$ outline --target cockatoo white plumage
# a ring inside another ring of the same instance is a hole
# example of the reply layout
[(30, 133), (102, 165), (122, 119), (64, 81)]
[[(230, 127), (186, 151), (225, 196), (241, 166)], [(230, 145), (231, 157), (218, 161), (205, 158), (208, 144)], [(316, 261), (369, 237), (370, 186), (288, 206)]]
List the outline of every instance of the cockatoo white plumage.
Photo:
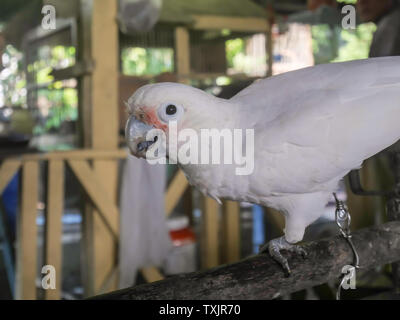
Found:
[(323, 209), (332, 193), (336, 190), (339, 181), (352, 169), (359, 168), (364, 160), (393, 144), (400, 139), (400, 57), (387, 57), (315, 66), (257, 81), (228, 100), (217, 98), (197, 89), (182, 84), (162, 83), (147, 85), (138, 89), (128, 101), (130, 119), (127, 125), (126, 134), (131, 153), (143, 158), (151, 142), (144, 146), (146, 132), (153, 127), (167, 132), (169, 116), (177, 120), (178, 130), (188, 128), (199, 130), (203, 128), (254, 129), (254, 172), (249, 175), (235, 176), (232, 165), (181, 165), (190, 183), (212, 197), (255, 203), (275, 208), (285, 215), (285, 236), (271, 241), (267, 247), (271, 255), (289, 271), (287, 260), (279, 253), (281, 249), (304, 253), (302, 249), (294, 244), (302, 239), (306, 227), (323, 214)]

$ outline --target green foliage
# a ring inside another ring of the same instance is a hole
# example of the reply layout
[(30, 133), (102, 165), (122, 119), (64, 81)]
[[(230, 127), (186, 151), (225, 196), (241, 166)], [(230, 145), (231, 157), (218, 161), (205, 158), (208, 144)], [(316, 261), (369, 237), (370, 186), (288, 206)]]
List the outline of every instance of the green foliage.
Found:
[(240, 38), (235, 38), (237, 39), (227, 40), (226, 43), (226, 51), (227, 63), (229, 68), (234, 68), (235, 66), (235, 59), (237, 60), (239, 56), (244, 56), (245, 52), (244, 41)]
[(72, 88), (53, 89), (58, 83), (58, 86), (63, 85), (59, 82), (55, 82), (52, 89), (44, 89), (39, 91), (39, 96), (51, 101), (52, 106), (48, 111), (48, 115), (44, 125), (42, 126), (37, 126), (35, 129), (35, 133), (42, 133), (57, 128), (59, 128), (64, 121), (76, 121), (78, 116), (78, 101), (77, 90)]
[(312, 26), (313, 52), (316, 64), (345, 61), (368, 58), (369, 50), (372, 41), (373, 35), (376, 29), (376, 25), (372, 23), (358, 25), (355, 30), (349, 30), (339, 29), (338, 27), (332, 28), (327, 25), (320, 25)]
[[(73, 121), (77, 120), (78, 114), (78, 97), (77, 90), (71, 87), (71, 82), (67, 87), (63, 81), (53, 82), (54, 80), (50, 73), (54, 68), (66, 68), (75, 64), (75, 47), (58, 45), (54, 47), (44, 46), (38, 47), (36, 59), (27, 66), (27, 71), (30, 79), (32, 79), (30, 85), (39, 85), (40, 87), (37, 92), (39, 112), (41, 120), (36, 125), (34, 129), (35, 134), (43, 133), (60, 127), (64, 121)], [(22, 54), (10, 45), (7, 45), (3, 58), (5, 69), (1, 72), (0, 79), (0, 97), (4, 104), (11, 106), (26, 106), (27, 84), (22, 63)]]
[(312, 39), (312, 44), (314, 59), (316, 64), (328, 63), (335, 59), (338, 53), (338, 45), (340, 37), (340, 29), (337, 27), (331, 27), (328, 25), (315, 25), (311, 27)]
[(341, 35), (342, 43), (339, 49), (338, 56), (333, 62), (337, 62), (368, 58), (370, 46), (373, 38), (373, 35), (376, 30), (376, 25), (372, 23), (368, 23), (359, 25), (356, 30), (342, 30)]
[(157, 75), (161, 73), (174, 71), (174, 54), (173, 49), (167, 48), (146, 48), (136, 47), (134, 48), (127, 48), (123, 50), (121, 55), (122, 63), (122, 70), (123, 74), (128, 75), (140, 76), (147, 75)]
[(52, 82), (54, 79), (49, 73), (54, 69), (59, 69), (66, 68), (72, 66), (75, 62), (75, 53), (76, 49), (72, 46), (63, 46), (59, 45), (54, 47), (44, 46), (40, 47), (37, 52), (37, 59), (29, 64), (27, 68), (28, 73), (33, 74), (36, 84), (44, 84)]
[(11, 106), (20, 106), (26, 104), (26, 85), (25, 74), (23, 71), (22, 54), (11, 45), (7, 45), (4, 51), (2, 58), (2, 62), (4, 69), (0, 73), (0, 107), (4, 105)]
[(54, 78), (49, 74), (55, 68), (60, 69), (70, 67), (75, 63), (75, 57), (76, 49), (72, 46), (66, 46), (58, 45), (53, 47), (45, 46), (40, 47), (38, 51), (38, 59), (28, 66), (28, 72), (32, 74), (37, 85), (48, 85), (38, 90), (38, 105), (41, 115), (45, 119), (44, 123), (38, 124), (35, 128), (34, 132), (38, 134), (50, 131), (59, 128), (64, 121), (76, 121), (78, 116), (78, 98), (76, 89), (66, 86), (64, 82), (60, 81), (54, 82)]
[(266, 59), (265, 55), (254, 55), (250, 53), (246, 52), (246, 47), (249, 42), (253, 39), (249, 37), (245, 37), (243, 38), (238, 38), (226, 41), (225, 43), (227, 63), (228, 68), (235, 73), (242, 73), (253, 76), (256, 74), (261, 75), (265, 69)]

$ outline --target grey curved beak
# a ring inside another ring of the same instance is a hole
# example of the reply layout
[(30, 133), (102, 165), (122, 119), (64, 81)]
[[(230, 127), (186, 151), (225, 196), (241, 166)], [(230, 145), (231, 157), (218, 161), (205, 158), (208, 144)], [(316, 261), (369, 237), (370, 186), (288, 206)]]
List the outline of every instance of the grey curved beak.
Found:
[(154, 128), (151, 126), (144, 123), (140, 121), (134, 116), (130, 116), (126, 124), (125, 131), (125, 136), (127, 144), (132, 154), (137, 157), (144, 157), (147, 150), (153, 143), (157, 141), (157, 136), (151, 141), (146, 141), (146, 136), (148, 132)]

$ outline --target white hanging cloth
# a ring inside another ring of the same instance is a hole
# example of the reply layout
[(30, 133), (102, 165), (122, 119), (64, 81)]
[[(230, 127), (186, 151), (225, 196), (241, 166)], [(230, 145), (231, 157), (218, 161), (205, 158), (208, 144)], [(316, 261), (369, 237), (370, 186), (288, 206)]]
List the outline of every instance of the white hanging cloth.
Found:
[(119, 256), (120, 262), (119, 287), (123, 288), (131, 286), (134, 284), (137, 272), (141, 268), (147, 266), (160, 266), (172, 247), (172, 245), (167, 228), (164, 204), (164, 197), (166, 181), (166, 169), (165, 165), (151, 165), (145, 160), (129, 156), (123, 169), (120, 202), (120, 237)]

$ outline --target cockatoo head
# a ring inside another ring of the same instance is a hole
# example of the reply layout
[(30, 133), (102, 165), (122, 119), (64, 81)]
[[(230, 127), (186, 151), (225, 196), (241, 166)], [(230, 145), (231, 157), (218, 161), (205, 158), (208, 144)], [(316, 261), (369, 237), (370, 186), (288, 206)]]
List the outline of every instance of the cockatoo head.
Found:
[[(165, 82), (161, 83), (146, 85), (138, 89), (129, 99), (127, 103), (129, 118), (126, 125), (125, 135), (130, 149), (134, 156), (146, 158), (147, 151), (155, 145), (159, 138), (157, 131), (161, 130), (165, 135), (168, 142), (169, 128), (172, 121), (176, 124), (178, 132), (185, 128), (190, 128), (196, 130), (213, 127), (219, 122), (215, 119), (221, 120), (222, 110), (221, 105), (223, 105), (222, 100), (212, 96), (198, 89), (182, 84)], [(148, 133), (153, 131), (153, 135)]]

